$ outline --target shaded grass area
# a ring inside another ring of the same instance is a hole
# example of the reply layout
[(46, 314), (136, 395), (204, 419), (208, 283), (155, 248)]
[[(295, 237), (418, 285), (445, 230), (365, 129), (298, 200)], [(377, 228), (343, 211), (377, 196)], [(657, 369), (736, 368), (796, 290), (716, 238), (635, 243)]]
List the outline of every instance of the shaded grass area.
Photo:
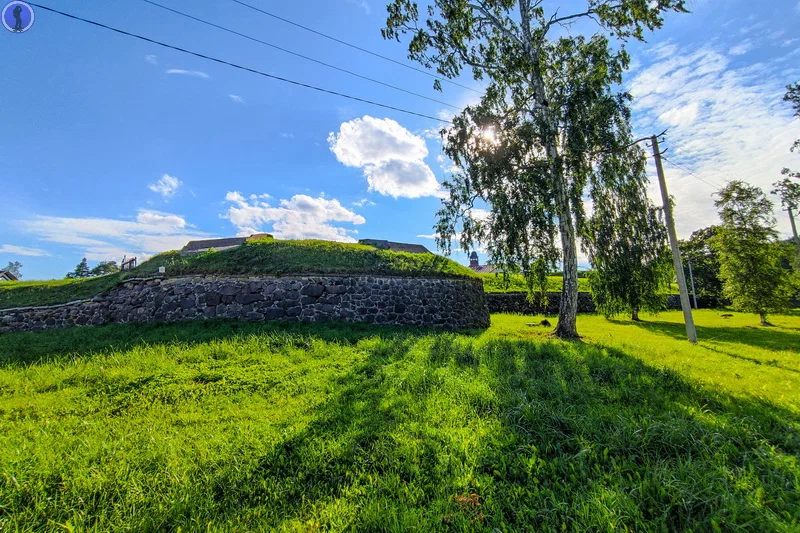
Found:
[(314, 240), (301, 241), (261, 239), (233, 249), (182, 257), (177, 251), (166, 252), (150, 259), (132, 271), (94, 278), (80, 279), (15, 282), (0, 282), (0, 309), (18, 307), (58, 304), (92, 297), (110, 290), (125, 278), (152, 275), (163, 265), (170, 276), (197, 274), (246, 275), (284, 275), (305, 273), (324, 274), (362, 274), (422, 277), (471, 278), (476, 276), (470, 269), (447, 258), (434, 254), (415, 254), (382, 250), (370, 246)]
[[(702, 366), (682, 366), (680, 358), (709, 359), (708, 379), (716, 379), (716, 367), (724, 361), (756, 389), (763, 380), (795, 379), (793, 373), (709, 351), (725, 342), (734, 353), (762, 357), (749, 345), (722, 340), (693, 347), (664, 331), (585, 316), (578, 318), (586, 343), (565, 343), (544, 339), (545, 331), (525, 325), (531, 318), (496, 314), (488, 331), (457, 334), (375, 327), (243, 324), (223, 321), (176, 325), (113, 326), (0, 336), (0, 523), (9, 530), (50, 530), (62, 525), (86, 530), (339, 531), (616, 531), (711, 530), (794, 531), (800, 526), (800, 408), (769, 388), (756, 395), (725, 380), (701, 384)], [(798, 317), (786, 317), (780, 328), (800, 327)], [(712, 330), (714, 316), (697, 318)], [(674, 317), (667, 312), (657, 319), (670, 324)]]

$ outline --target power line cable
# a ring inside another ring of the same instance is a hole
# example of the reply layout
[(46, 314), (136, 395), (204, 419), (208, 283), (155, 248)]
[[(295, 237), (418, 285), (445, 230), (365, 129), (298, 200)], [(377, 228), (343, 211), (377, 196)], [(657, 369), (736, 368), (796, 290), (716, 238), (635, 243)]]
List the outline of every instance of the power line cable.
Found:
[(693, 172), (680, 165), (677, 164), (667, 158), (662, 154), (661, 158), (671, 164), (672, 166), (682, 170), (691, 176), (700, 181), (712, 187), (717, 191), (721, 190), (725, 186), (720, 186), (719, 184), (713, 183), (704, 179)]
[(438, 80), (469, 90), (478, 94), (482, 94), (480, 91), (473, 88), (445, 78), (442, 78), (430, 72), (420, 69), (399, 61), (345, 41), (277, 15), (247, 3), (240, 0), (230, 0), (236, 3), (253, 10), (325, 38), (349, 47), (382, 59), (426, 75)]
[(233, 63), (217, 58), (192, 51), (119, 29), (97, 22), (67, 13), (42, 5), (32, 2), (27, 2), (32, 6), (76, 20), (157, 45), (235, 68), (294, 85), (372, 105), (440, 122), (453, 123), (450, 121), (424, 114), (362, 98), (331, 90), (285, 78)]
[(365, 80), (399, 91), (443, 105), (458, 110), (458, 107), (443, 101), (433, 98), (366, 76), (357, 73), (313, 58), (293, 51), (257, 38), (208, 21), (158, 3), (152, 0), (142, 0), (142, 1), (167, 11), (169, 11), (178, 15), (218, 29), (247, 39), (286, 53)]

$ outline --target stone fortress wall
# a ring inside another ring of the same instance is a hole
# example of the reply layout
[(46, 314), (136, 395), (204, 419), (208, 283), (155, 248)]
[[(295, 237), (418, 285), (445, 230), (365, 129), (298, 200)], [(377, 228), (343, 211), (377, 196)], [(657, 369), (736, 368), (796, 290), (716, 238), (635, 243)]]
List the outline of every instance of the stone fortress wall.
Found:
[(20, 331), (39, 331), (52, 328), (119, 323), (166, 322), (223, 318), (257, 321), (271, 320), (317, 322), (332, 320), (377, 324), (438, 327), (448, 329), (482, 328), (489, 326), (489, 312), (481, 281), (476, 279), (422, 278), (365, 275), (295, 275), (282, 277), (262, 277), (198, 276), (142, 278), (126, 280), (108, 293), (90, 299), (58, 305), (0, 310), (0, 333)]

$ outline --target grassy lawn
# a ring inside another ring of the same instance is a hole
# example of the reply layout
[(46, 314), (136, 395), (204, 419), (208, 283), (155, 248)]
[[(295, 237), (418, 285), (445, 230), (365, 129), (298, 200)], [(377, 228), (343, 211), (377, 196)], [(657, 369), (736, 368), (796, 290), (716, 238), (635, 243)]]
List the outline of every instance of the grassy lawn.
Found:
[(495, 314), (490, 330), (456, 334), (360, 326), (263, 325), (219, 321), (177, 325), (118, 326), (0, 335), (0, 530), (251, 531), (797, 531), (800, 526), (800, 316), (774, 316), (775, 328), (745, 328), (758, 320), (745, 315), (726, 320), (710, 310), (696, 314), (701, 343), (694, 347), (683, 341), (679, 313), (663, 313), (640, 325), (592, 316), (578, 317), (584, 343), (566, 343), (548, 339), (544, 328), (526, 326), (537, 318)]
[(241, 275), (283, 275), (307, 273), (324, 274), (362, 274), (424, 277), (476, 277), (472, 270), (449, 259), (435, 254), (416, 254), (379, 250), (370, 246), (313, 240), (299, 241), (265, 239), (247, 243), (237, 248), (183, 257), (176, 251), (163, 253), (145, 262), (129, 273), (120, 273), (95, 278), (20, 282), (0, 282), (0, 309), (18, 307), (59, 304), (92, 297), (110, 290), (126, 277), (137, 277), (155, 274), (160, 266), (166, 267), (167, 275), (214, 274)]

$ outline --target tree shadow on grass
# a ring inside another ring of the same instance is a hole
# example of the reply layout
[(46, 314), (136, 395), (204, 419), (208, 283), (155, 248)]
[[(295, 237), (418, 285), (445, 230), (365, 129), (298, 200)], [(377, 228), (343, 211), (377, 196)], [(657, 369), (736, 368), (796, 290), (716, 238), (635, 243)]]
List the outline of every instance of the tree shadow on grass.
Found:
[[(0, 368), (9, 366), (39, 364), (90, 356), (111, 351), (126, 351), (139, 346), (161, 344), (180, 344), (189, 345), (235, 337), (254, 335), (293, 335), (347, 343), (356, 343), (365, 338), (374, 336), (391, 337), (415, 337), (432, 333), (434, 329), (337, 322), (311, 323), (251, 322), (232, 320), (215, 319), (213, 320), (165, 323), (159, 322), (136, 324), (109, 324), (104, 326), (54, 329), (33, 333), (7, 333), (0, 336)], [(477, 335), (481, 330), (464, 330), (462, 334)]]
[(758, 359), (745, 356), (706, 345), (703, 348), (728, 357), (749, 362), (759, 366), (763, 365), (773, 367), (782, 370), (796, 373), (800, 373), (799, 369), (783, 366), (777, 360), (771, 361), (763, 361)]
[(315, 418), (301, 433), (291, 436), (264, 454), (248, 476), (221, 477), (213, 487), (216, 505), (228, 511), (227, 520), (246, 515), (261, 515), (265, 528), (290, 529), (306, 523), (321, 529), (373, 531), (526, 530), (704, 530), (740, 528), (762, 531), (792, 528), (800, 519), (800, 491), (796, 458), (800, 451), (799, 414), (758, 400), (746, 400), (701, 389), (672, 371), (652, 368), (620, 350), (580, 343), (540, 343), (506, 340), (477, 341), (441, 334), (435, 338), (395, 344), (372, 353), (364, 365), (340, 381), (338, 394), (315, 411)]
[[(196, 530), (212, 524), (216, 530), (499, 531), (541, 531), (792, 530), (800, 521), (800, 472), (795, 456), (800, 455), (800, 414), (759, 401), (737, 398), (698, 387), (672, 371), (652, 368), (621, 350), (588, 344), (485, 339), (441, 333), (434, 336), (396, 334), (364, 346), (366, 357), (336, 381), (332, 397), (313, 408), (311, 422), (285, 435), (277, 434), (249, 457), (221, 457), (196, 476), (205, 482), (172, 491), (197, 497), (170, 501), (165, 495), (136, 501), (136, 516), (121, 517), (138, 530)], [(86, 505), (108, 505), (107, 495), (83, 494)], [(375, 329), (342, 333), (340, 338), (355, 338)], [(50, 518), (62, 523), (70, 517), (70, 508)], [(127, 487), (110, 484), (106, 489), (125, 496)], [(167, 468), (148, 475), (169, 479)], [(86, 516), (97, 516), (103, 509), (89, 508)], [(61, 485), (53, 484), (53, 497)]]
[[(720, 327), (696, 326), (698, 340), (717, 341), (748, 345), (774, 351), (790, 350), (800, 346), (800, 333), (790, 333), (770, 327)], [(669, 336), (683, 341), (686, 337), (685, 325), (679, 323), (656, 321), (633, 322), (610, 319), (610, 322), (623, 325), (633, 325), (649, 331)]]

